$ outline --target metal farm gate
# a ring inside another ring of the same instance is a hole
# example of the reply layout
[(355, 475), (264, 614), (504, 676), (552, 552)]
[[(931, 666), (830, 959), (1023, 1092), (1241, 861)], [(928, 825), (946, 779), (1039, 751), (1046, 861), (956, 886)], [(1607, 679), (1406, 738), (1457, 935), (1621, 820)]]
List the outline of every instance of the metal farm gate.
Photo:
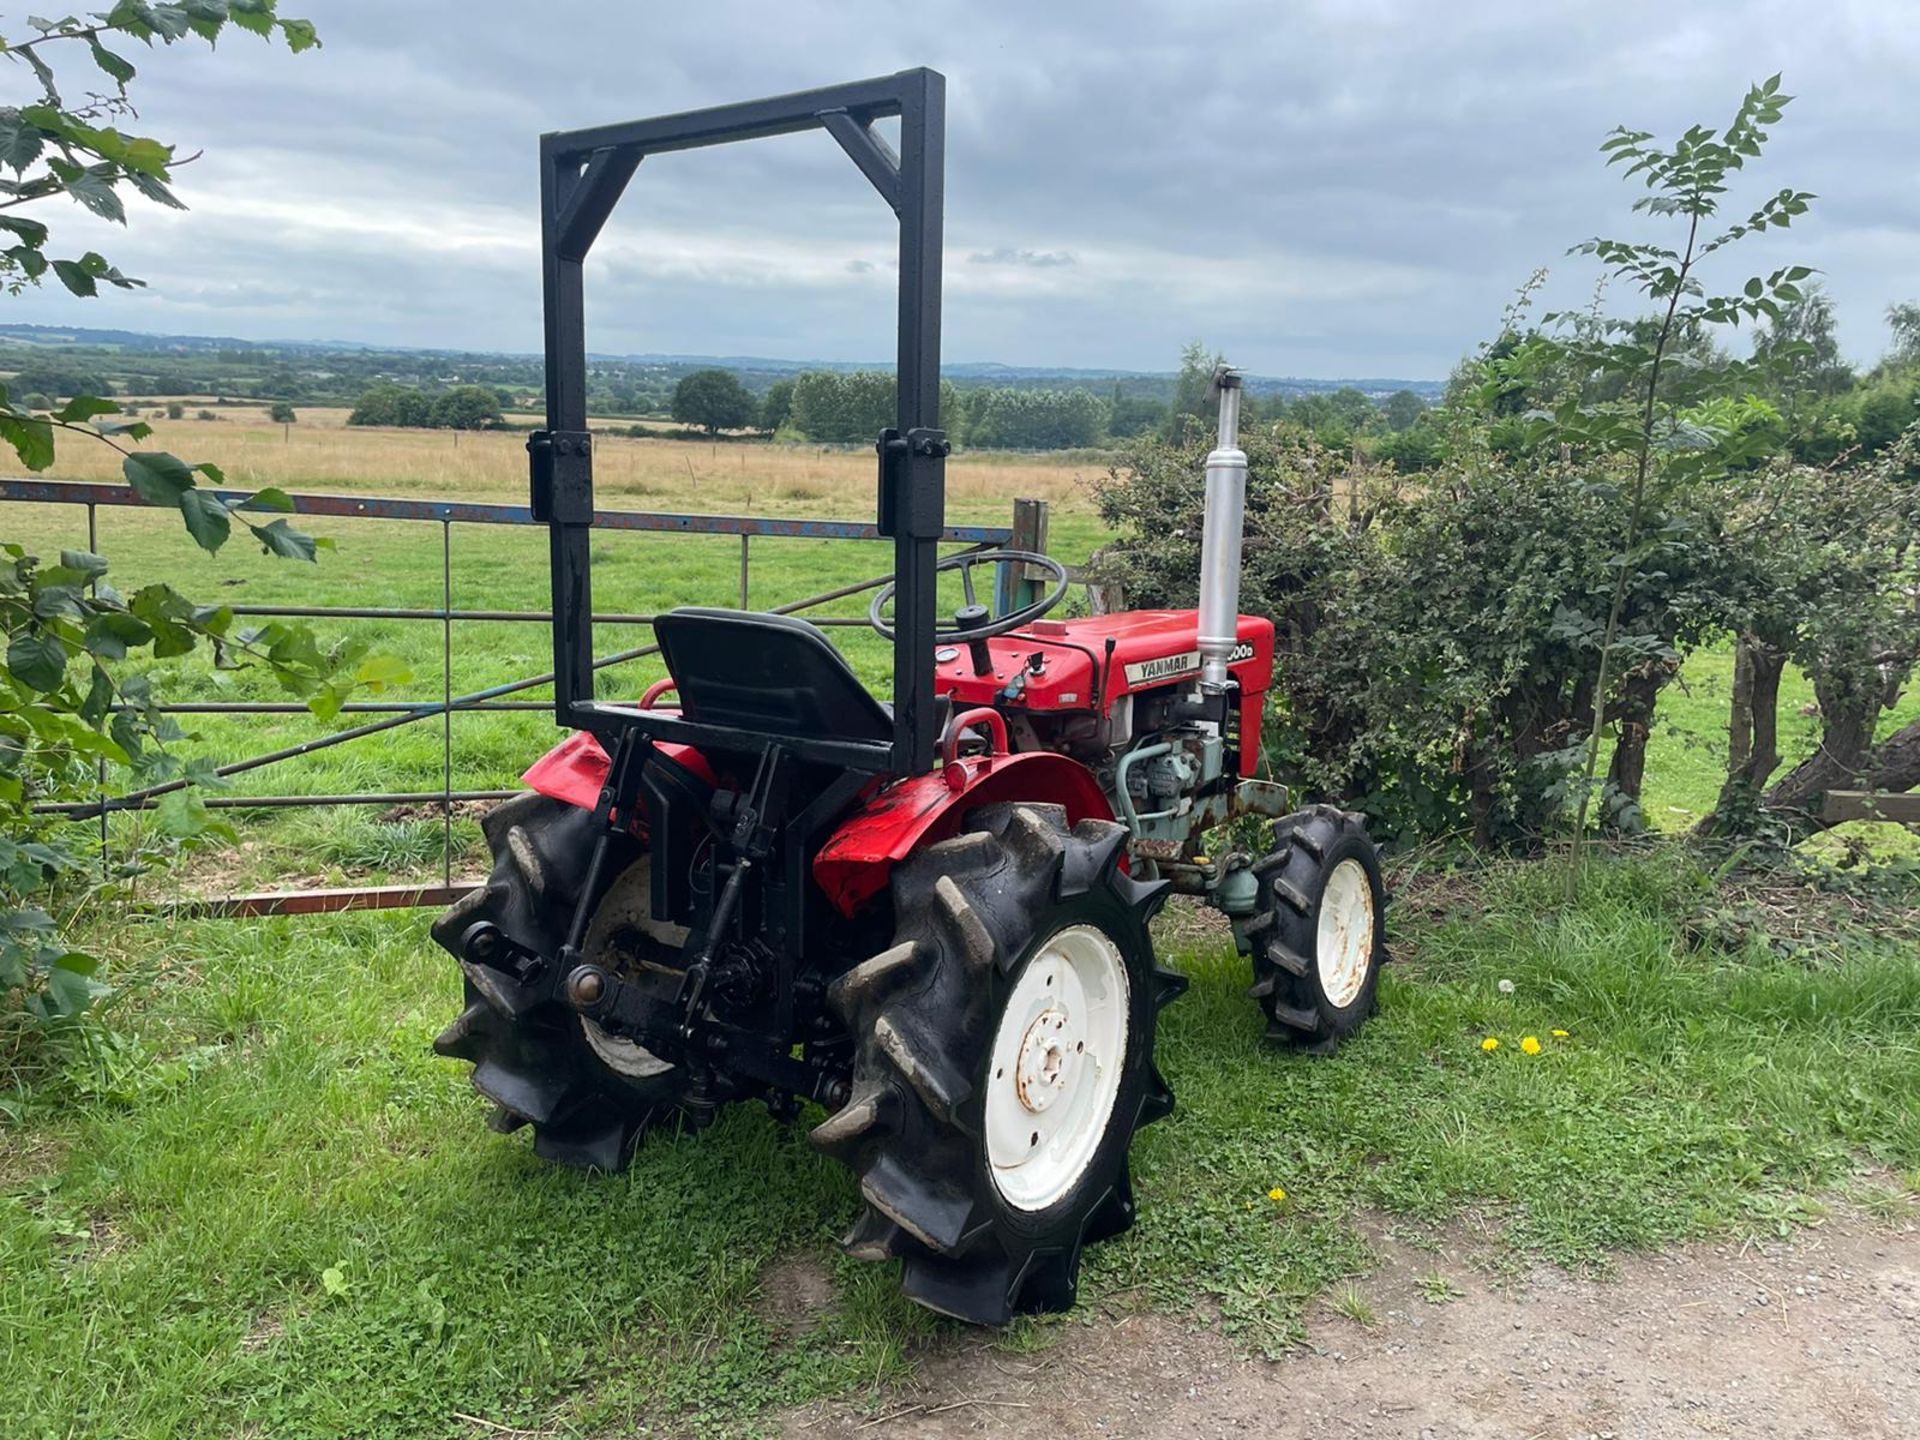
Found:
[[(340, 713), (365, 718), (343, 730), (222, 764), (213, 773), (222, 778), (242, 775), (405, 727), (439, 721), (442, 783), (439, 790), (286, 795), (208, 795), (204, 802), (212, 809), (251, 810), (348, 805), (438, 805), (444, 830), (439, 883), (277, 891), (186, 900), (170, 908), (205, 916), (255, 916), (449, 904), (478, 883), (456, 881), (452, 871), (454, 806), (461, 802), (505, 799), (516, 791), (454, 788), (454, 714), (553, 710), (552, 701), (511, 698), (553, 683), (552, 671), (457, 695), (453, 693), (454, 627), (463, 622), (553, 623), (549, 610), (455, 609), (452, 576), (453, 530), (456, 525), (547, 527), (526, 506), (349, 495), (293, 494), (297, 514), (307, 517), (413, 522), (439, 528), (440, 607), (231, 605), (235, 616), (420, 622), (441, 628), (442, 695), (435, 701), (362, 701), (343, 704)], [(734, 516), (596, 510), (592, 525), (599, 530), (739, 537), (739, 608), (748, 609), (753, 539), (881, 540), (885, 538), (872, 523)], [(127, 485), (0, 478), (0, 502), (85, 507), (89, 548), (97, 551), (100, 507), (148, 507)], [(1013, 526), (956, 525), (945, 528), (940, 540), (973, 548), (1044, 549), (1047, 516), (1044, 502), (1016, 501)], [(106, 794), (103, 769), (102, 794), (93, 802), (37, 805), (35, 811), (98, 824), (103, 865), (110, 852), (109, 818), (113, 813), (150, 809), (165, 795), (190, 783), (179, 780), (117, 795)], [(191, 701), (161, 704), (158, 710), (173, 715), (304, 715), (309, 707), (297, 701)], [(882, 586), (892, 578), (889, 572), (771, 607), (769, 614), (795, 614)], [(659, 653), (654, 643), (593, 659), (598, 671)], [(595, 612), (596, 623), (641, 625), (653, 622), (649, 613)], [(866, 627), (864, 617), (815, 617), (822, 626)], [(222, 500), (244, 498), (248, 490), (216, 490)], [(1002, 576), (1002, 585), (1019, 584), (1022, 577)]]

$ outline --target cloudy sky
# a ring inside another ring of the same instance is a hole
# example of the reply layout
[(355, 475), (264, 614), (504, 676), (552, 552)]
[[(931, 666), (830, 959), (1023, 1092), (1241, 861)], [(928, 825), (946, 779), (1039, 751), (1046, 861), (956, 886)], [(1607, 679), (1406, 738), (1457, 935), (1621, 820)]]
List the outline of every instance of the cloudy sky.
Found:
[[(1724, 124), (1748, 82), (1781, 70), (1796, 100), (1743, 200), (1789, 184), (1821, 195), (1805, 225), (1729, 252), (1722, 280), (1796, 261), (1823, 269), (1853, 358), (1879, 354), (1886, 303), (1920, 296), (1920, 35), (1908, 0), (1628, 0), (1491, 3), (1487, 0), (1275, 0), (1252, 4), (870, 0), (541, 0), (281, 0), (319, 24), (325, 47), (295, 58), (246, 36), (136, 59), (143, 130), (206, 155), (178, 175), (188, 215), (141, 207), (124, 233), (75, 215), (66, 237), (97, 245), (150, 289), (82, 303), (53, 288), (6, 303), (13, 320), (242, 336), (534, 351), (540, 338), (535, 136), (930, 64), (949, 78), (946, 358), (1165, 370), (1194, 337), (1266, 375), (1439, 377), (1495, 324), (1505, 302), (1535, 266), (1552, 266), (1550, 300), (1582, 304), (1594, 272), (1564, 249), (1592, 233), (1635, 233), (1630, 189), (1603, 168), (1595, 146), (1618, 121), (1669, 134), (1695, 121)], [(828, 137), (812, 134), (647, 162), (597, 249), (589, 278), (590, 343), (595, 350), (875, 360), (891, 353), (892, 217)], [(9, 102), (28, 89), (21, 71), (0, 65)]]

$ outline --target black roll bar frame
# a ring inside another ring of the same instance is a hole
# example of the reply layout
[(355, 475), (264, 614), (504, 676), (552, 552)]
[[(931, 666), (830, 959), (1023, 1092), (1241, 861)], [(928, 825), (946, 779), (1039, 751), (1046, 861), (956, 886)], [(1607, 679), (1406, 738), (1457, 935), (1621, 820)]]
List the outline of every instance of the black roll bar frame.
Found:
[[(644, 120), (544, 135), (540, 147), (547, 409), (547, 427), (529, 441), (533, 515), (550, 527), (556, 723), (611, 738), (630, 728), (652, 739), (761, 752), (774, 744), (799, 758), (873, 774), (913, 775), (931, 768), (935, 745), (934, 648), (937, 548), (944, 526), (946, 436), (939, 426), (945, 77), (925, 68), (805, 92)], [(645, 156), (809, 130), (826, 130), (897, 215), (899, 242), (896, 425), (879, 436), (878, 530), (895, 541), (894, 729), (890, 743), (730, 731), (595, 699), (590, 534), (594, 521), (591, 437), (588, 426), (583, 262)], [(877, 119), (899, 117), (899, 153), (873, 128)]]

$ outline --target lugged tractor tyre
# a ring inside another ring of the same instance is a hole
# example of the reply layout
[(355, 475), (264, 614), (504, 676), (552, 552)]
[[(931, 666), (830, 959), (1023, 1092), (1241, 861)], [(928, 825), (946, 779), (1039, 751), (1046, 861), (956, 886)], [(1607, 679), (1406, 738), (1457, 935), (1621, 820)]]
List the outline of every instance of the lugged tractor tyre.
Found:
[(968, 830), (911, 856), (893, 871), (894, 944), (835, 980), (828, 999), (857, 1046), (849, 1101), (812, 1132), (813, 1143), (858, 1173), (865, 1209), (842, 1243), (858, 1259), (901, 1259), (908, 1298), (966, 1322), (1000, 1325), (1019, 1313), (1067, 1309), (1075, 1300), (1082, 1247), (1129, 1229), (1135, 1211), (1127, 1156), (1137, 1127), (1170, 1113), (1174, 1097), (1153, 1062), (1158, 1011), (1187, 986), (1184, 977), (1156, 965), (1147, 923), (1163, 902), (1165, 885), (1136, 882), (1120, 869), (1127, 831), (1117, 823), (1087, 820), (1069, 829), (1064, 809), (1042, 803), (987, 806), (968, 817)]
[(1251, 991), (1268, 1019), (1268, 1039), (1315, 1053), (1328, 1054), (1360, 1029), (1376, 1007), (1380, 967), (1386, 963), (1386, 895), (1378, 854), (1360, 815), (1321, 804), (1275, 821), (1275, 850), (1254, 865), (1258, 888), (1255, 914), (1242, 929), (1252, 955), (1254, 982)]
[[(494, 856), (486, 885), (461, 899), (432, 925), (432, 937), (459, 961), (464, 977), (464, 1009), (434, 1042), (436, 1053), (473, 1063), (472, 1085), (495, 1103), (492, 1127), (506, 1133), (531, 1125), (535, 1153), (555, 1163), (613, 1171), (624, 1169), (639, 1138), (651, 1127), (700, 1118), (689, 1106), (684, 1072), (599, 1029), (555, 996), (546, 996), (467, 956), (466, 943), (475, 926), (490, 923), (519, 945), (547, 958), (557, 955), (574, 913), (598, 828), (592, 813), (530, 791), (500, 804), (480, 822)], [(583, 946), (585, 957), (632, 976), (631, 959), (650, 941), (673, 947), (648, 912), (648, 859), (636, 840), (620, 836), (614, 840)], [(664, 986), (671, 982), (642, 971), (639, 977)]]

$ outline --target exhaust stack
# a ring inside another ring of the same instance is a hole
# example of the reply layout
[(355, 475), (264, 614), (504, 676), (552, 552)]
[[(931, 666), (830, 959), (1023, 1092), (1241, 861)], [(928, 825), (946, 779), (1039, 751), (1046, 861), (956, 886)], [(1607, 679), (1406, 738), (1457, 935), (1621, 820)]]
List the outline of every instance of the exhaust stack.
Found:
[(1248, 461), (1238, 442), (1242, 376), (1237, 371), (1222, 365), (1216, 372), (1212, 386), (1218, 398), (1218, 440), (1207, 460), (1197, 639), (1201, 662), (1201, 688), (1218, 692), (1228, 687), (1228, 661), (1238, 642), (1239, 599)]

